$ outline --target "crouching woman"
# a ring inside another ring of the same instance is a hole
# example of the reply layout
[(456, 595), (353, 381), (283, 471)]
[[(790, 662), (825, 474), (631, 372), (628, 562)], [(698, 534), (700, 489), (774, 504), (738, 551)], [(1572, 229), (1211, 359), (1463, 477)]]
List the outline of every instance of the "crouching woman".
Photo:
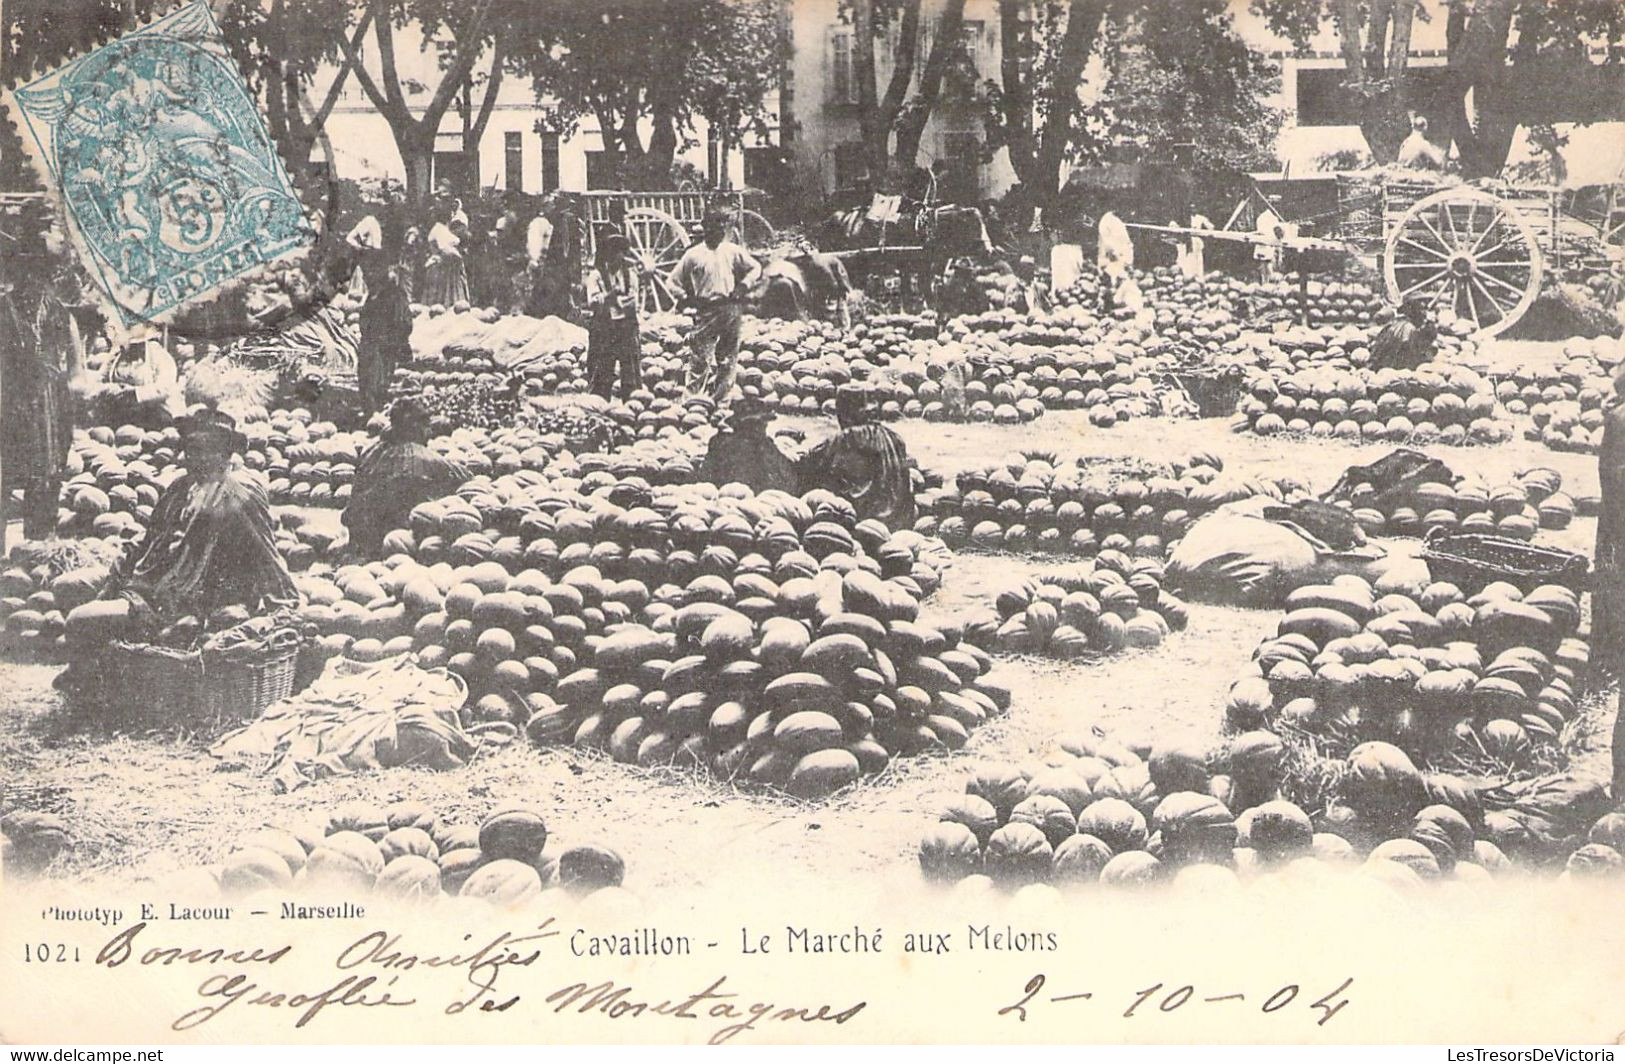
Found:
[(142, 641), (163, 625), (188, 615), (203, 618), (225, 606), (244, 606), (252, 611), (298, 599), (293, 579), (276, 547), (268, 492), (262, 478), (237, 461), (247, 442), (229, 414), (198, 408), (179, 420), (185, 472), (158, 497), (146, 532), (114, 570), (99, 599), (72, 610), (66, 622), (77, 670), (111, 640)]

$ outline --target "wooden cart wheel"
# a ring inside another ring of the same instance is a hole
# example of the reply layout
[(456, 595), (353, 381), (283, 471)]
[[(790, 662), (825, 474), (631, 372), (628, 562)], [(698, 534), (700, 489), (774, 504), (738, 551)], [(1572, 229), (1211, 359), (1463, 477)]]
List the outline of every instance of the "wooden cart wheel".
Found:
[(1436, 309), (1448, 309), (1474, 325), (1478, 336), (1496, 336), (1521, 318), (1539, 293), (1544, 260), (1535, 232), (1511, 205), (1493, 196), (1467, 188), (1441, 190), (1416, 202), (1403, 214), (1390, 233), (1386, 245), (1385, 279), (1389, 296), (1396, 303), (1422, 297)]
[(743, 246), (754, 251), (769, 249), (774, 246), (776, 238), (776, 230), (761, 214), (750, 210), (742, 210), (739, 214), (736, 228), (738, 242)]
[(640, 273), (641, 287), (640, 310), (646, 314), (671, 312), (679, 305), (682, 297), (675, 278), (678, 262), (692, 242), (687, 228), (669, 213), (652, 208), (638, 207), (626, 211), (625, 222), (627, 236)]

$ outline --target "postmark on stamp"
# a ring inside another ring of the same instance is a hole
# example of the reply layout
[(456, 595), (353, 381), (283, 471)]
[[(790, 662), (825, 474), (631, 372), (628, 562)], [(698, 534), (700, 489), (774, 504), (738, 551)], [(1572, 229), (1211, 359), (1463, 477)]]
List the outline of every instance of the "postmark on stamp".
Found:
[(195, 0), (167, 16), (81, 56), (13, 92), (10, 108), (21, 120), (23, 140), (71, 226), (80, 256), (125, 327), (160, 322), (186, 305), (204, 300), (223, 286), (311, 243), (314, 237), (294, 189), (205, 0)]

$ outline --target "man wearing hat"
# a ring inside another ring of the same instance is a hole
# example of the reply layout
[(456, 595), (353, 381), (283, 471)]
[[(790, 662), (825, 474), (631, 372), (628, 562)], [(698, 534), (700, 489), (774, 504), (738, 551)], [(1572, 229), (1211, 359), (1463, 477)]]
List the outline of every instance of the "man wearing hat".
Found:
[(737, 400), (729, 411), (727, 425), (711, 439), (706, 456), (696, 475), (698, 480), (719, 485), (742, 483), (758, 493), (779, 489), (796, 495), (799, 487), (795, 467), (767, 432), (775, 414), (761, 398), (747, 394)]
[(727, 219), (720, 211), (708, 212), (701, 224), (701, 240), (689, 248), (680, 260), (674, 275), (685, 305), (693, 315), (687, 387), (691, 395), (708, 396), (719, 405), (725, 403), (733, 388), (739, 348), (742, 298), (754, 285), (761, 267), (745, 248), (725, 239)]
[(595, 265), (585, 278), (585, 301), (591, 315), (587, 356), (588, 387), (591, 392), (607, 400), (615, 389), (618, 371), (620, 397), (626, 400), (641, 384), (640, 345), (638, 312), (639, 278), (628, 238), (620, 232), (612, 232), (599, 241)]
[(387, 425), (376, 442), (361, 457), (354, 480), (351, 498), (342, 515), (352, 550), (367, 558), (382, 556), (384, 539), (390, 531), (407, 527), (409, 515), (414, 507), (453, 492), (473, 476), (465, 466), (427, 447), (432, 430), (430, 413), (418, 398), (405, 395), (390, 404)]
[(817, 446), (796, 464), (801, 492), (826, 489), (852, 502), (860, 519), (877, 519), (892, 529), (911, 529), (916, 515), (910, 462), (905, 444), (896, 432), (876, 420), (877, 405), (871, 388), (859, 383), (849, 383), (837, 389), (835, 413), (841, 432)]

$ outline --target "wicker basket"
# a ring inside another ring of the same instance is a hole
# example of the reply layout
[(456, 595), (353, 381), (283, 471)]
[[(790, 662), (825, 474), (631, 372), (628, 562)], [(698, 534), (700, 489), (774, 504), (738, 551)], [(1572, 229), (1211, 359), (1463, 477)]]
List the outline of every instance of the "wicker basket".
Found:
[(1453, 532), (1436, 527), (1427, 537), (1421, 557), (1428, 563), (1433, 579), (1453, 583), (1470, 593), (1493, 581), (1505, 581), (1525, 592), (1543, 584), (1558, 584), (1580, 593), (1587, 588), (1589, 564), (1585, 556), (1559, 549), (1535, 546), (1520, 540), (1480, 533)]
[(301, 641), (291, 632), (250, 653), (185, 652), (147, 644), (111, 643), (102, 656), (100, 701), (132, 720), (196, 733), (213, 734), (236, 723), (257, 717), (274, 702), (292, 695)]
[(1243, 391), (1244, 379), (1240, 372), (1207, 373), (1181, 372), (1175, 375), (1178, 382), (1195, 405), (1201, 418), (1229, 417), (1234, 414)]

